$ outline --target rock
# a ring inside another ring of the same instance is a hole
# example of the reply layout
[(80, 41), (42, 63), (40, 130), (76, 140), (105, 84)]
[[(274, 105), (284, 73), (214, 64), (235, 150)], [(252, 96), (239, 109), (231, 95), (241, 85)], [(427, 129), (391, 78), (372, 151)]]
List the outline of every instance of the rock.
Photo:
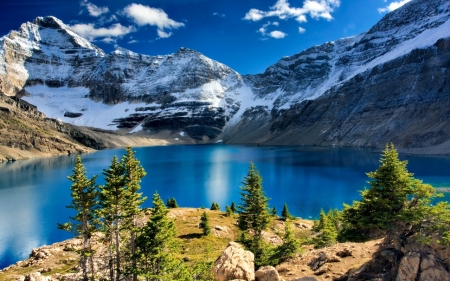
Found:
[(214, 226), (213, 230), (213, 234), (218, 237), (222, 237), (227, 235), (228, 233), (228, 228), (225, 226)]
[(244, 250), (242, 246), (234, 242), (230, 242), (228, 246), (215, 262), (213, 267), (214, 279), (216, 281), (226, 281), (236, 279), (240, 279), (248, 281), (255, 280), (254, 263), (254, 254), (249, 251)]
[(420, 256), (420, 254), (416, 252), (408, 252), (402, 259), (400, 263), (396, 279), (396, 281), (414, 281), (416, 278), (417, 274), (419, 270)]
[(325, 266), (320, 267), (318, 270), (314, 271), (314, 274), (318, 276), (319, 275), (321, 275), (330, 271), (330, 269), (328, 265), (323, 265)]
[(25, 276), (24, 281), (53, 281), (53, 279), (51, 277), (47, 276), (42, 276), (40, 272), (34, 272), (36, 273), (32, 273)]
[(311, 270), (315, 271), (316, 270), (326, 263), (327, 257), (325, 252), (320, 252), (317, 257), (312, 259), (308, 264), (309, 267), (310, 265)]
[(33, 249), (31, 255), (30, 253), (30, 258), (33, 258), (37, 260), (46, 259), (53, 255), (48, 251), (50, 250), (39, 248), (35, 249)]
[(352, 256), (352, 252), (348, 249), (346, 248), (342, 250), (337, 252), (336, 253), (335, 255), (339, 257), (344, 258), (350, 256)]
[(290, 280), (292, 281), (318, 281), (318, 279), (314, 277), (302, 277), (300, 278)]
[(450, 275), (441, 264), (438, 263), (433, 255), (429, 254), (431, 255), (424, 255), (422, 258), (420, 265), (420, 270), (421, 272), (420, 276), (419, 281), (449, 281), (450, 279)]
[(255, 273), (256, 280), (261, 281), (281, 281), (281, 279), (279, 276), (278, 272), (274, 267), (270, 266), (262, 266), (264, 267), (260, 267)]

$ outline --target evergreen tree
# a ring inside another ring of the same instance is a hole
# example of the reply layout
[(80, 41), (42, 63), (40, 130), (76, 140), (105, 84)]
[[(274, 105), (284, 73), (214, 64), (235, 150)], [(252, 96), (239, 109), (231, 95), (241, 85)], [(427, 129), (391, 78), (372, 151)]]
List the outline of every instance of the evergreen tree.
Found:
[(232, 202), (230, 207), (232, 212), (233, 212), (233, 214), (237, 212), (238, 211), (237, 207), (234, 202)]
[(323, 210), (321, 210), (320, 217), (318, 224), (314, 226), (314, 231), (319, 233), (315, 238), (315, 242), (317, 247), (323, 247), (331, 245), (336, 243), (338, 234), (334, 222), (327, 216)]
[(203, 234), (206, 236), (210, 234), (211, 232), (211, 228), (210, 224), (209, 219), (205, 211), (204, 211), (201, 217), (201, 221), (199, 227), (203, 230)]
[(127, 190), (125, 188), (124, 166), (119, 161), (115, 155), (108, 170), (104, 170), (103, 173), (106, 185), (100, 186), (100, 194), (99, 198), (100, 206), (100, 212), (103, 219), (103, 225), (102, 230), (105, 235), (105, 239), (109, 242), (109, 246), (110, 250), (108, 263), (110, 279), (118, 281), (121, 276), (121, 244), (123, 240), (123, 224), (125, 219), (126, 205), (126, 201), (128, 194)]
[[(135, 153), (131, 147), (126, 147), (126, 154), (122, 157), (121, 162), (124, 168), (125, 186), (127, 194), (125, 205), (127, 206), (126, 212), (127, 222), (126, 226), (130, 233), (129, 252), (131, 264), (128, 268), (131, 273), (136, 271), (135, 244), (136, 234), (139, 230), (137, 224), (139, 215), (141, 214), (140, 207), (147, 198), (142, 196), (142, 193), (138, 193), (141, 187), (140, 183), (142, 179), (146, 174), (145, 170), (140, 164), (140, 163), (135, 157)], [(137, 281), (137, 275), (133, 273), (133, 281)]]
[(230, 206), (226, 206), (225, 208), (226, 212), (226, 216), (229, 217), (233, 215), (234, 214)]
[(262, 180), (255, 166), (252, 162), (249, 167), (248, 173), (243, 182), (244, 186), (241, 186), (241, 202), (238, 206), (239, 210), (238, 227), (242, 230), (247, 230), (254, 235), (249, 240), (243, 232), (241, 241), (255, 256), (255, 265), (258, 266), (270, 264), (270, 257), (273, 256), (271, 247), (263, 240), (262, 233), (268, 226), (271, 220), (271, 217), (268, 211), (268, 198), (265, 196), (262, 185)]
[(218, 204), (219, 203), (213, 202), (211, 206), (210, 210), (220, 210), (220, 208)]
[(282, 239), (283, 243), (279, 246), (277, 248), (277, 254), (278, 262), (276, 263), (282, 262), (288, 259), (289, 258), (291, 258), (296, 254), (300, 247), (300, 242), (296, 239), (295, 238), (291, 227), (289, 223), (287, 221), (285, 224), (285, 232)]
[(274, 217), (277, 217), (278, 216), (277, 213), (276, 207), (273, 207), (270, 212), (270, 215)]
[(370, 179), (370, 188), (366, 189), (361, 192), (362, 200), (353, 202), (352, 206), (344, 204), (344, 209), (342, 213), (343, 228), (341, 232), (341, 236), (347, 239), (354, 240), (364, 240), (385, 236), (383, 235), (395, 236), (407, 229), (407, 225), (417, 226), (421, 224), (427, 211), (430, 206), (430, 201), (436, 194), (434, 190), (430, 185), (424, 184), (419, 180), (415, 179), (412, 174), (406, 169), (407, 161), (400, 161), (396, 150), (392, 143), (389, 147), (387, 144), (380, 160), (380, 166), (375, 172), (371, 172), (367, 174)]
[(150, 218), (146, 225), (142, 228), (136, 239), (136, 251), (135, 256), (140, 264), (135, 270), (147, 280), (153, 280), (157, 281), (164, 280), (178, 280), (174, 277), (180, 262), (175, 258), (176, 248), (176, 240), (175, 242), (176, 231), (174, 222), (167, 217), (168, 210), (157, 192), (153, 196), (153, 206)]
[(281, 213), (283, 221), (284, 220), (291, 219), (295, 218), (289, 213), (288, 208), (286, 202), (283, 207), (282, 213)]
[(175, 198), (168, 198), (166, 202), (166, 206), (169, 208), (179, 208), (178, 204), (177, 203)]
[[(96, 184), (97, 175), (88, 180), (86, 173), (86, 170), (81, 160), (81, 156), (78, 156), (72, 174), (67, 178), (72, 182), (71, 189), (72, 203), (67, 207), (76, 210), (76, 215), (70, 218), (74, 223), (70, 222), (63, 224), (58, 224), (58, 228), (70, 231), (74, 230), (76, 234), (81, 235), (83, 239), (82, 249), (80, 251), (80, 264), (84, 281), (88, 281), (88, 271), (91, 271), (91, 278), (94, 278), (93, 256), (94, 252), (91, 243), (91, 235), (98, 230), (98, 219), (96, 215), (96, 211), (98, 207), (98, 192)], [(88, 260), (90, 269), (88, 269)]]
[(248, 173), (243, 182), (244, 186), (241, 186), (241, 204), (238, 206), (239, 210), (238, 225), (241, 230), (249, 230), (253, 231), (255, 237), (259, 240), (262, 238), (262, 231), (266, 229), (271, 221), (268, 209), (268, 198), (265, 196), (262, 185), (262, 180), (255, 166), (252, 162), (249, 167)]

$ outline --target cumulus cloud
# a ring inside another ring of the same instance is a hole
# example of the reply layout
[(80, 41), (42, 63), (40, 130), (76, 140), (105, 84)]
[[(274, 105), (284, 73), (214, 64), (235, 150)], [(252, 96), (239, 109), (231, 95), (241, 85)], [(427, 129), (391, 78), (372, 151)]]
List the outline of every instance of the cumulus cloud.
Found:
[(280, 24), (277, 22), (267, 22), (266, 24), (262, 24), (264, 25), (256, 31), (260, 33), (264, 36), (268, 35), (267, 30), (267, 28), (271, 25), (277, 26)]
[(134, 21), (137, 25), (142, 26), (146, 25), (155, 26), (159, 29), (157, 31), (159, 38), (167, 38), (171, 36), (173, 32), (166, 32), (165, 29), (177, 29), (180, 27), (184, 26), (184, 23), (178, 22), (169, 18), (169, 16), (161, 9), (151, 7), (133, 3), (124, 8), (123, 13)]
[(215, 16), (221, 17), (225, 17), (225, 14), (221, 14), (216, 12), (212, 14)]
[(278, 0), (273, 6), (269, 8), (269, 11), (264, 11), (257, 9), (252, 8), (245, 14), (244, 20), (258, 21), (264, 18), (269, 17), (277, 17), (281, 19), (295, 18), (298, 22), (303, 23), (307, 21), (306, 15), (308, 15), (315, 19), (319, 19), (322, 18), (328, 20), (333, 19), (331, 15), (335, 8), (340, 7), (340, 0), (305, 0), (301, 8), (290, 7), (288, 0)]
[(273, 38), (280, 39), (285, 38), (283, 37), (287, 36), (287, 34), (281, 31), (275, 30), (276, 31), (271, 31), (269, 34), (269, 36)]
[(92, 41), (96, 38), (106, 37), (104, 40), (109, 37), (120, 37), (134, 31), (134, 28), (131, 26), (126, 27), (121, 25), (119, 22), (109, 27), (103, 27), (97, 28), (92, 24), (76, 24), (71, 26), (72, 30), (82, 37), (86, 38), (87, 40)]
[(116, 39), (114, 39), (110, 37), (107, 37), (100, 40), (100, 41), (105, 43), (110, 44), (116, 43)]
[(161, 38), (169, 38), (172, 34), (172, 32), (170, 32), (168, 33), (162, 30), (158, 29), (157, 32), (157, 33), (160, 39)]
[(131, 40), (126, 43), (130, 44), (134, 44), (140, 42), (137, 40)]
[[(378, 11), (380, 13), (385, 13), (390, 12), (399, 8), (407, 3), (411, 1), (412, 0), (401, 0), (403, 1), (393, 2), (392, 2), (387, 6), (383, 8), (379, 8)], [(384, 2), (386, 2), (385, 0)]]
[(80, 2), (80, 5), (86, 7), (90, 15), (94, 17), (97, 17), (101, 15), (109, 12), (109, 11), (108, 7), (99, 7), (92, 3), (86, 0), (84, 0)]
[(257, 30), (263, 37), (261, 40), (267, 40), (267, 38), (268, 36), (273, 38), (280, 39), (281, 39), (288, 35), (287, 34), (281, 31), (276, 30), (274, 31), (268, 32), (267, 30), (269, 26), (279, 26), (279, 23), (277, 22), (268, 22), (265, 24), (263, 24), (263, 26)]
[(298, 30), (300, 34), (302, 34), (306, 32), (306, 29), (305, 29), (301, 27), (299, 27)]

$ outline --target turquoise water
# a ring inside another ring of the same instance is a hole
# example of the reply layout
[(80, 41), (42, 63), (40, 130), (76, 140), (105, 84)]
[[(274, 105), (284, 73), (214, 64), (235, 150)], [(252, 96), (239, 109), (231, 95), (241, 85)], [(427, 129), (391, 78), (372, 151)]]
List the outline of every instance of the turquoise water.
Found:
[[(222, 210), (233, 201), (238, 204), (241, 183), (246, 173), (250, 162), (254, 162), (263, 178), (263, 186), (271, 207), (275, 206), (280, 213), (284, 203), (287, 203), (291, 214), (305, 218), (316, 218), (321, 209), (341, 208), (343, 202), (349, 203), (360, 198), (358, 191), (368, 186), (366, 172), (376, 170), (379, 164), (379, 153), (360, 149), (275, 147), (236, 146), (216, 145), (192, 146), (143, 147), (134, 149), (147, 174), (142, 183), (142, 191), (149, 199), (144, 203), (144, 207), (151, 206), (151, 196), (157, 190), (163, 199), (173, 196), (181, 207), (210, 207), (213, 201), (218, 203)], [(0, 269), (27, 257), (33, 248), (70, 238), (72, 234), (56, 229), (56, 224), (68, 221), (68, 217), (73, 214), (70, 209), (65, 208), (71, 201), (69, 188), (71, 183), (67, 178), (72, 172), (76, 156), (68, 156), (22, 161), (0, 164)], [(450, 157), (434, 157), (401, 155), (401, 160), (409, 160), (408, 171), (415, 173), (415, 177), (439, 187), (450, 187), (450, 175), (447, 170), (450, 165)], [(108, 167), (113, 156), (121, 157), (124, 153), (124, 149), (112, 149), (81, 156), (89, 176), (99, 175), (98, 184), (103, 183), (102, 170)]]

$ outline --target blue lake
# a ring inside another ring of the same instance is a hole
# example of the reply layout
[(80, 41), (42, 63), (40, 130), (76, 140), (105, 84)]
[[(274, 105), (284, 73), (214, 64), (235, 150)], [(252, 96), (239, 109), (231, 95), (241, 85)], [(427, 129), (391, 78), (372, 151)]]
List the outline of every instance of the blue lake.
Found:
[[(164, 200), (173, 196), (181, 207), (210, 207), (213, 201), (218, 203), (222, 210), (233, 201), (238, 204), (241, 183), (246, 174), (250, 162), (254, 162), (263, 179), (263, 185), (271, 207), (275, 206), (280, 213), (284, 203), (287, 203), (291, 214), (305, 218), (316, 218), (321, 209), (337, 208), (341, 210), (343, 202), (349, 203), (360, 198), (358, 191), (368, 186), (366, 172), (377, 170), (380, 153), (362, 149), (277, 147), (233, 146), (219, 145), (140, 147), (134, 149), (147, 174), (142, 183), (142, 192), (149, 198), (142, 206), (151, 207), (151, 195), (157, 190)], [(72, 172), (76, 157), (73, 155), (0, 164), (0, 269), (28, 257), (32, 248), (71, 238), (72, 234), (56, 229), (57, 222), (66, 222), (73, 211), (64, 207), (70, 204), (70, 182), (67, 178)], [(401, 155), (400, 159), (409, 161), (408, 169), (418, 178), (437, 187), (450, 187), (450, 175), (447, 170), (450, 165), (450, 157), (438, 156), (419, 156)], [(99, 175), (98, 183), (103, 184), (102, 170), (108, 168), (114, 154), (120, 158), (124, 153), (124, 149), (111, 149), (81, 156), (89, 176)], [(445, 200), (450, 200), (447, 194)]]

